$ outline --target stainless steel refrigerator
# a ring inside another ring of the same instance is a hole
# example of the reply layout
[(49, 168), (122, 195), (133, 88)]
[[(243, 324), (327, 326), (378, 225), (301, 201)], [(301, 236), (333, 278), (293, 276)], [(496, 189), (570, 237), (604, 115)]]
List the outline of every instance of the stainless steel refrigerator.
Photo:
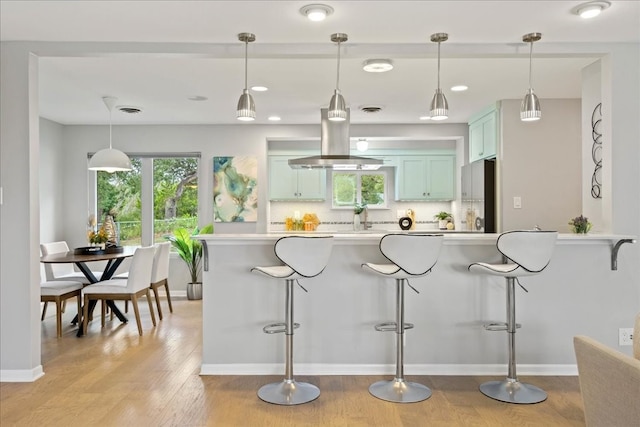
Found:
[(495, 167), (495, 159), (479, 160), (469, 164), (462, 166), (461, 175), (461, 216), (464, 220), (466, 231), (473, 231), (491, 233), (495, 233), (497, 229), (496, 218), (496, 190)]

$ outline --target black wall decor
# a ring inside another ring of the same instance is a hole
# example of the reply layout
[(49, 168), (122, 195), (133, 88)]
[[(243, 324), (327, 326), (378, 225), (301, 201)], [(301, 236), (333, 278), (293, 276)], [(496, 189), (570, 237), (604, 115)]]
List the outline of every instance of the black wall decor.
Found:
[(592, 159), (595, 165), (591, 180), (591, 196), (597, 199), (602, 198), (601, 189), (602, 149), (602, 135), (601, 131), (602, 115), (601, 108), (603, 103), (598, 103), (592, 113), (591, 121), (592, 133)]

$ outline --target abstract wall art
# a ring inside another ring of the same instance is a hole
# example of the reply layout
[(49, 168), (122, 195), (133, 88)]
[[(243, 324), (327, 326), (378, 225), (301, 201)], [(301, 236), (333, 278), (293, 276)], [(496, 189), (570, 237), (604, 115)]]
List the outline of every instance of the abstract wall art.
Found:
[(230, 157), (213, 157), (214, 222), (257, 222), (257, 157), (241, 156)]

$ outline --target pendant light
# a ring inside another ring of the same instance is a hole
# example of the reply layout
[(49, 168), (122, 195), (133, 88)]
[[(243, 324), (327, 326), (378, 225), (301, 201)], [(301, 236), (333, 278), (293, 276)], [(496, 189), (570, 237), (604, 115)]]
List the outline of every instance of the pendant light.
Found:
[(348, 35), (343, 33), (335, 33), (331, 35), (331, 41), (338, 44), (337, 61), (337, 73), (336, 88), (330, 101), (327, 114), (328, 120), (333, 121), (345, 121), (347, 117), (346, 105), (343, 97), (340, 92), (339, 87), (340, 61), (340, 43), (344, 42), (348, 40)]
[(541, 117), (541, 110), (538, 98), (534, 93), (532, 86), (532, 53), (533, 43), (541, 39), (541, 33), (530, 33), (523, 36), (522, 41), (530, 44), (529, 69), (529, 88), (521, 104), (520, 115), (521, 121), (538, 121)]
[(440, 87), (440, 46), (441, 42), (448, 41), (448, 33), (436, 33), (431, 36), (430, 41), (438, 43), (438, 54), (437, 87), (435, 94), (431, 102), (430, 113), (431, 120), (444, 120), (448, 118), (448, 103), (446, 98)]
[(104, 171), (111, 173), (118, 171), (128, 171), (132, 169), (132, 165), (128, 156), (124, 153), (118, 150), (112, 148), (112, 110), (118, 99), (114, 97), (102, 97), (103, 101), (109, 112), (109, 148), (98, 151), (92, 156), (89, 162), (88, 169), (96, 171)]
[(248, 89), (248, 74), (247, 70), (248, 56), (248, 43), (255, 41), (255, 35), (251, 33), (241, 33), (237, 35), (239, 40), (245, 43), (245, 83), (243, 92), (238, 102), (237, 109), (237, 119), (243, 121), (251, 121), (255, 120), (256, 114), (254, 101)]

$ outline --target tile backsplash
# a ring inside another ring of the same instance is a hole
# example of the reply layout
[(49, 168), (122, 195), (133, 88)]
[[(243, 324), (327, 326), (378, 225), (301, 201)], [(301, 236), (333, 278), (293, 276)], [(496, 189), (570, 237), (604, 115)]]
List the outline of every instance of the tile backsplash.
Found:
[[(353, 219), (354, 215), (352, 209), (331, 209), (331, 200), (323, 202), (270, 202), (269, 217), (269, 231), (274, 232), (285, 230), (284, 222), (285, 218), (294, 216), (294, 212), (298, 211), (302, 216), (306, 213), (315, 213), (321, 222), (317, 231), (351, 230), (353, 226)], [(373, 228), (389, 230), (400, 230), (397, 217), (397, 211), (401, 210), (404, 214), (408, 208), (415, 212), (416, 230), (438, 230), (438, 221), (434, 219), (434, 215), (441, 211), (455, 212), (453, 206), (456, 202), (400, 202), (390, 201), (387, 209), (368, 209), (368, 221), (372, 224)], [(458, 229), (458, 217), (454, 219)], [(360, 214), (361, 220), (364, 220), (364, 214)]]

